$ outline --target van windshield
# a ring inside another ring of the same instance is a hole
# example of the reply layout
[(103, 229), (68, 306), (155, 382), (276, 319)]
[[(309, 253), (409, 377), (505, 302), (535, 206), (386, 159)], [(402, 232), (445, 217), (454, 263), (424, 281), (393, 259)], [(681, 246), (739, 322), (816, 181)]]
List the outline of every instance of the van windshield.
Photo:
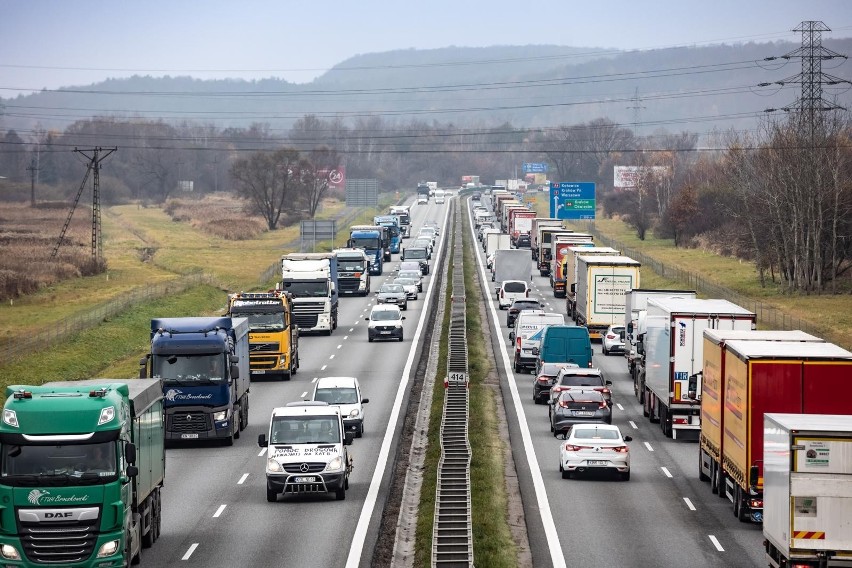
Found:
[(286, 444), (335, 444), (341, 441), (338, 416), (332, 415), (324, 415), (322, 416), (279, 416), (273, 417), (270, 433), (270, 443), (275, 445)]
[(358, 404), (358, 399), (356, 389), (349, 387), (336, 387), (332, 388), (320, 388), (316, 390), (314, 400), (326, 402), (330, 404)]

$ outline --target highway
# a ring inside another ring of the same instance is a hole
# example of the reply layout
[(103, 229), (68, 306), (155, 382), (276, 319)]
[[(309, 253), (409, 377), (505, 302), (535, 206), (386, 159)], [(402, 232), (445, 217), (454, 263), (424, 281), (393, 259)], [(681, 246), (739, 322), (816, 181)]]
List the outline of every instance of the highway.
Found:
[[(302, 336), (300, 340), (300, 370), (290, 381), (252, 381), (250, 396), (249, 425), (232, 448), (199, 444), (168, 448), (161, 537), (152, 548), (143, 550), (142, 566), (180, 566), (205, 568), (272, 565), (341, 567), (370, 565), (389, 483), (388, 475), (399, 437), (411, 377), (422, 346), (421, 336), (436, 297), (434, 268), (442, 259), (437, 246), (418, 301), (408, 301), (404, 342), (368, 342), (365, 318), (376, 297), (340, 297), (338, 329), (330, 336)], [(265, 452), (257, 444), (258, 435), (267, 431), (272, 408), (310, 396), (315, 379), (324, 376), (357, 376), (364, 396), (371, 401), (365, 406), (365, 434), (351, 445), (355, 465), (345, 501), (335, 501), (334, 496), (280, 498), (277, 504), (265, 501)], [(412, 236), (426, 220), (445, 225), (449, 205), (412, 206)], [(399, 255), (395, 255), (382, 276), (372, 276), (372, 288), (375, 292), (385, 280), (392, 280)]]

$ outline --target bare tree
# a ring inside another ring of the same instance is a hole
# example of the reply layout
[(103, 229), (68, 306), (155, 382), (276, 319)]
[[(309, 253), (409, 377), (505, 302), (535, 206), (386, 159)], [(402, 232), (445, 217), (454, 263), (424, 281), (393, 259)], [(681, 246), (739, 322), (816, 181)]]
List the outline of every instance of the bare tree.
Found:
[(279, 221), (288, 208), (293, 209), (294, 194), (299, 182), (298, 177), (300, 162), (299, 152), (292, 148), (284, 148), (272, 153), (258, 152), (245, 159), (237, 160), (231, 169), (231, 175), (235, 183), (235, 188), (238, 194), (247, 199), (251, 203), (253, 211), (263, 216), (269, 230), (275, 230)]
[(302, 198), (306, 202), (310, 218), (314, 217), (322, 200), (328, 191), (330, 177), (340, 164), (340, 159), (336, 151), (327, 147), (321, 147), (311, 151), (309, 158), (300, 160), (298, 168), (299, 174), (299, 192)]

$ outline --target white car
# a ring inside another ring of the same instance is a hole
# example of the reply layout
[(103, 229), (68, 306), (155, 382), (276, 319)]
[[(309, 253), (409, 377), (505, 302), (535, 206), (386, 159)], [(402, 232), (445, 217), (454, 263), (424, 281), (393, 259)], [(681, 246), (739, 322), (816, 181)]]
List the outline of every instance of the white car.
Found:
[(432, 239), (433, 245), (437, 238), (438, 234), (437, 228), (429, 226), (430, 227), (422, 227), (418, 234), (418, 238), (424, 237)]
[(396, 284), (402, 285), (406, 293), (407, 300), (418, 300), (418, 295), (417, 280), (410, 278), (398, 277), (394, 279), (393, 283)]
[(520, 280), (506, 280), (501, 283), (501, 286), (497, 293), (498, 305), (499, 309), (505, 309), (512, 305), (515, 300), (527, 298), (529, 294), (529, 287), (526, 281)]
[(559, 467), (563, 479), (569, 479), (576, 473), (599, 471), (615, 471), (625, 481), (630, 479), (630, 455), (629, 448), (626, 443), (632, 441), (632, 436), (623, 436), (617, 426), (606, 424), (575, 424), (563, 435), (563, 439), (560, 444)]
[(388, 340), (395, 339), (402, 343), (404, 337), (403, 324), (404, 316), (402, 316), (400, 309), (396, 305), (381, 304), (373, 306), (370, 315), (365, 318), (368, 322), (368, 341), (372, 342), (377, 339)]
[(362, 398), (360, 386), (357, 377), (323, 377), (317, 379), (311, 400), (326, 402), (331, 405), (335, 405), (339, 407), (342, 415), (345, 431), (354, 433), (355, 437), (362, 437), (364, 430), (364, 414), (363, 405), (368, 403), (370, 399)]

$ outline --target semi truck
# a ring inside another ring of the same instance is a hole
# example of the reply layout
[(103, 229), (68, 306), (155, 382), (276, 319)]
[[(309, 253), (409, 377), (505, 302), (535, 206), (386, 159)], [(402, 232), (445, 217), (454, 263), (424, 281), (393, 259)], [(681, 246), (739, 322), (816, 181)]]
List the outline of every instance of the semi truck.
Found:
[(576, 324), (588, 328), (590, 339), (601, 339), (609, 326), (622, 323), (624, 317), (626, 292), (634, 287), (640, 285), (640, 271), (641, 263), (625, 256), (590, 256), (582, 255), (577, 258), (577, 281), (572, 290), (576, 299), (575, 304)]
[(588, 243), (583, 243), (568, 247), (567, 253), (562, 257), (561, 274), (565, 283), (566, 313), (572, 320), (576, 321), (576, 311), (575, 304), (576, 288), (578, 269), (578, 258), (580, 255), (593, 256), (616, 256), (621, 255), (619, 251), (610, 247), (602, 247), (592, 246)]
[(248, 319), (249, 331), (250, 373), (255, 376), (276, 376), (288, 381), (297, 371), (299, 366), (299, 332), (294, 320), (292, 298), (289, 294), (280, 290), (274, 290), (267, 292), (242, 292), (230, 295), (227, 315), (233, 318), (242, 317)]
[(388, 214), (398, 216), (401, 234), (403, 239), (410, 237), (410, 207), (407, 205), (399, 205), (395, 206), (391, 206)]
[(551, 247), (552, 241), (555, 235), (568, 235), (574, 232), (571, 230), (553, 226), (545, 226), (539, 230), (539, 238), (537, 246), (538, 251), (537, 256), (537, 267), (541, 276), (549, 276), (551, 271), (552, 251)]
[(401, 249), (402, 235), (400, 227), (399, 218), (397, 215), (382, 215), (378, 216), (375, 216), (373, 221), (374, 225), (387, 227), (388, 231), (390, 253), (395, 254), (400, 253)]
[[(721, 464), (715, 465), (719, 470), (718, 494), (732, 501), (734, 515), (743, 522), (760, 522), (763, 517), (763, 481), (764, 447), (763, 422), (764, 415), (771, 412), (813, 414), (852, 414), (852, 406), (849, 402), (852, 391), (852, 353), (831, 343), (798, 341), (753, 341), (731, 340), (726, 342), (724, 353), (725, 375), (721, 400), (722, 431)], [(701, 430), (710, 437), (709, 430)]]
[(421, 182), (418, 186), (416, 191), (417, 201), (418, 204), (427, 204), (432, 193), (432, 191), (428, 185), (424, 182)]
[(567, 292), (566, 276), (563, 272), (563, 260), (568, 255), (570, 246), (577, 246), (581, 245), (594, 246), (592, 235), (583, 233), (572, 233), (565, 234), (553, 234), (550, 246), (550, 262), (549, 279), (550, 285), (554, 292), (554, 297), (561, 298), (566, 296)]
[(143, 547), (148, 548), (160, 537), (163, 483), (165, 474), (163, 391), (161, 381), (152, 379), (89, 379), (80, 381), (52, 382), (39, 386), (17, 385), (7, 387), (0, 434), (0, 499), (4, 503), (0, 515), (0, 565), (32, 568), (46, 566), (89, 568), (108, 566), (122, 567), (140, 562)]
[(329, 335), (337, 328), (338, 318), (339, 289), (336, 257), (334, 253), (290, 253), (282, 256), (282, 274), (281, 289), (291, 294), (295, 321), (301, 332), (317, 332)]
[(534, 261), (538, 261), (539, 251), (539, 244), (541, 240), (541, 232), (545, 227), (549, 227), (557, 229), (563, 229), (563, 220), (545, 217), (535, 217), (531, 223), (531, 230), (530, 232), (532, 257)]
[(156, 318), (151, 320), (151, 350), (140, 362), (140, 378), (161, 379), (165, 401), (165, 440), (171, 442), (217, 440), (231, 446), (248, 424), (250, 380), (249, 325), (247, 317), (211, 317)]
[(333, 250), (336, 258), (339, 291), (341, 295), (345, 294), (365, 296), (369, 294), (371, 289), (371, 280), (369, 272), (369, 259), (364, 250), (359, 248), (342, 248)]
[(514, 208), (509, 211), (509, 217), (508, 232), (511, 237), (513, 247), (517, 245), (518, 237), (523, 234), (529, 235), (531, 230), (532, 222), (536, 215), (535, 211), (525, 207), (523, 208)]
[(765, 517), (763, 524), (764, 546), (769, 567), (823, 568), (852, 565), (852, 530), (849, 523), (852, 518), (852, 415), (768, 413), (764, 417), (764, 488)]
[(487, 233), (485, 236), (485, 243), (484, 250), (487, 256), (498, 250), (501, 249), (507, 250), (511, 248), (511, 244), (509, 235), (502, 233)]
[(385, 240), (385, 237), (388, 233), (386, 228), (373, 225), (354, 225), (350, 227), (350, 234), (346, 244), (347, 248), (359, 248), (364, 250), (368, 257), (370, 262), (370, 275), (381, 275), (383, 272), (383, 264), (386, 259), (385, 252), (387, 248), (387, 256), (390, 256), (389, 246)]
[[(700, 431), (700, 399), (697, 395), (701, 390), (701, 385), (693, 383), (703, 365), (703, 329), (738, 330), (755, 330), (756, 315), (751, 312), (726, 300), (710, 299), (657, 298), (648, 298), (645, 322), (646, 332), (637, 347), (639, 353), (645, 356), (645, 369), (643, 413), (652, 422), (659, 422), (666, 437), (698, 439)], [(689, 397), (690, 391), (694, 391), (697, 397)]]

